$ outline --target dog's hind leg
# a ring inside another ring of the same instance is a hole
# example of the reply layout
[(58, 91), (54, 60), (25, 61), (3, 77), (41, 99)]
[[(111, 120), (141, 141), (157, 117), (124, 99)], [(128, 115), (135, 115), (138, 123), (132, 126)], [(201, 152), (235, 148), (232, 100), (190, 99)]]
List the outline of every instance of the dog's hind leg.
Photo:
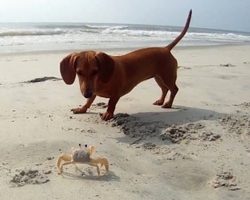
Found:
[(155, 76), (155, 80), (161, 89), (162, 90), (162, 94), (160, 98), (156, 101), (152, 104), (154, 105), (163, 105), (163, 104), (165, 100), (165, 98), (168, 92), (168, 87), (167, 89), (166, 85), (162, 79), (162, 78), (157, 76), (156, 78)]
[(163, 108), (171, 108), (175, 97), (179, 89), (178, 88), (176, 85), (177, 84), (172, 84), (174, 85), (169, 86), (170, 93), (170, 97), (168, 101), (161, 107)]
[(178, 64), (176, 59), (175, 59), (171, 53), (170, 53), (168, 57), (168, 64), (162, 69), (164, 69), (163, 73), (159, 74), (159, 75), (162, 80), (164, 84), (170, 91), (170, 96), (168, 101), (163, 105), (162, 104), (162, 108), (171, 108), (175, 97), (179, 89), (178, 88), (176, 85), (177, 73), (177, 68)]

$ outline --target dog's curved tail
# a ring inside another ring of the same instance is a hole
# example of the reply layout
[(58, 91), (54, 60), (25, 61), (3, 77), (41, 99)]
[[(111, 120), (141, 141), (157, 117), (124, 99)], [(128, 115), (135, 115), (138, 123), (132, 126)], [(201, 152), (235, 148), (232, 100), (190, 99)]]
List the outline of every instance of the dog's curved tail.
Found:
[(191, 19), (192, 14), (192, 10), (190, 10), (185, 26), (182, 31), (180, 35), (172, 42), (167, 46), (165, 47), (168, 48), (170, 50), (174, 47), (175, 47), (178, 42), (183, 38), (187, 31), (189, 27)]

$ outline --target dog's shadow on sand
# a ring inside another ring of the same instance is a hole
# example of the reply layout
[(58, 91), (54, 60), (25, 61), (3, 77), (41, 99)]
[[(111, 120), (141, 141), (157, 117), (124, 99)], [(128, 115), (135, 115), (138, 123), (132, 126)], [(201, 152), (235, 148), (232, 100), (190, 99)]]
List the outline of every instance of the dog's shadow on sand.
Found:
[(189, 123), (194, 123), (198, 122), (202, 120), (217, 120), (225, 114), (220, 113), (207, 109), (179, 106), (175, 106), (174, 108), (165, 110), (161, 112), (143, 112), (137, 113), (124, 117), (124, 114), (117, 114), (114, 119), (115, 126), (118, 126), (125, 135), (124, 137), (117, 138), (118, 141), (124, 143), (131, 143), (131, 138), (136, 138), (143, 139), (146, 137), (159, 137), (163, 130), (170, 126), (175, 125), (183, 125)]
[(106, 173), (105, 174), (100, 176), (89, 174), (88, 175), (83, 172), (78, 170), (81, 173), (79, 174), (80, 173), (63, 172), (62, 175), (63, 177), (68, 179), (83, 180), (100, 181), (120, 181), (120, 177), (116, 175), (113, 171), (110, 171)]
[(210, 119), (210, 120), (214, 119), (218, 119), (223, 114), (211, 110), (198, 108), (181, 106), (176, 106), (170, 109), (164, 110), (161, 112), (143, 112), (132, 114), (131, 116), (138, 118), (143, 121), (148, 122), (152, 122), (156, 121), (160, 122), (164, 122), (170, 125), (173, 124), (178, 124), (178, 125), (187, 123), (196, 122), (202, 120), (206, 120)]

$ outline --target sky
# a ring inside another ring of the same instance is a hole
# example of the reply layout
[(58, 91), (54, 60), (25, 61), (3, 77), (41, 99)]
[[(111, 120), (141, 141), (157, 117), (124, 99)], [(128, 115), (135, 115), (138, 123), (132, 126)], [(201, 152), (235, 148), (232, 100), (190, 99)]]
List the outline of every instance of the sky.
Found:
[(250, 0), (0, 0), (0, 22), (81, 22), (88, 23), (92, 22), (97, 23), (115, 23), (138, 24), (146, 24), (183, 26), (189, 11), (191, 8), (193, 11), (193, 16), (191, 24), (192, 27), (211, 28), (218, 29), (242, 31), (250, 32)]

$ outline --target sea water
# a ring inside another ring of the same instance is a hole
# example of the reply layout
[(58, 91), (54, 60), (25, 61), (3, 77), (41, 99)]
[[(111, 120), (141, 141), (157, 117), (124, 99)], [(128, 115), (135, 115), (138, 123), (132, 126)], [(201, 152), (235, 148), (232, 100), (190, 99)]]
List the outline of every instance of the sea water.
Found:
[[(78, 51), (94, 49), (95, 50), (118, 50), (133, 49), (154, 46), (165, 46), (176, 38), (180, 33), (183, 27), (149, 25), (114, 24), (95, 24), (73, 23), (0, 23), (0, 54), (9, 53), (37, 52), (44, 51)], [(250, 43), (250, 33), (244, 32), (230, 31), (199, 28), (190, 28), (184, 39), (178, 44), (178, 47), (193, 46), (227, 45), (234, 44), (241, 44)]]

